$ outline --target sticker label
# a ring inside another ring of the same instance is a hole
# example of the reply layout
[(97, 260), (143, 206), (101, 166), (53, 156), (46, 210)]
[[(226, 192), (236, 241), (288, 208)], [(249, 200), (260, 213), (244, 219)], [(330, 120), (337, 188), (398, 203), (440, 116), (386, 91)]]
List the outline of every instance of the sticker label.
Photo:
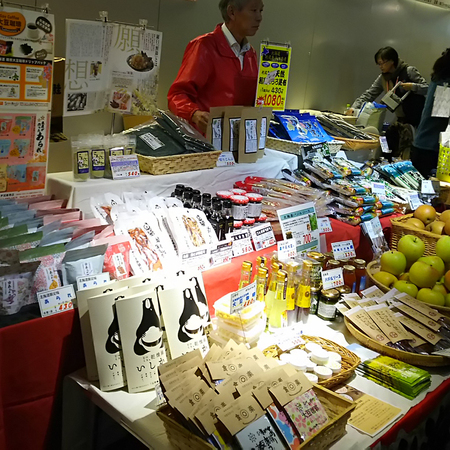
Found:
[(42, 317), (44, 317), (56, 314), (73, 309), (73, 302), (76, 298), (72, 284), (57, 289), (39, 292), (37, 294), (38, 301)]

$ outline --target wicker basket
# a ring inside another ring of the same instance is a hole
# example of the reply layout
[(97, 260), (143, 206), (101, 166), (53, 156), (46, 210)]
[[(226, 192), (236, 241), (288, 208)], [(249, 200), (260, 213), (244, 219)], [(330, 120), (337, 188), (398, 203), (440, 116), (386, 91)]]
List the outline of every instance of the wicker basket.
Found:
[(217, 161), (222, 151), (210, 151), (212, 152), (197, 153), (159, 157), (153, 157), (137, 154), (139, 162), (140, 171), (146, 173), (156, 175), (160, 175), (174, 173), (186, 172), (205, 169), (211, 169), (216, 167)]
[[(346, 433), (346, 425), (349, 418), (356, 405), (337, 394), (326, 389), (318, 385), (314, 385), (313, 389), (324, 407), (329, 418), (328, 423), (317, 433), (301, 444), (299, 448), (303, 450), (326, 450)], [(179, 424), (170, 412), (170, 408), (166, 407), (162, 407), (157, 413), (163, 422), (170, 443), (176, 448), (182, 450), (214, 450), (214, 447)]]
[(357, 151), (358, 150), (372, 150), (378, 148), (380, 145), (378, 136), (374, 136), (374, 140), (362, 140), (350, 139), (339, 137), (333, 137), (332, 135), (333, 139), (339, 140), (344, 142), (342, 149), (345, 150)]
[[(376, 280), (373, 276), (376, 273), (380, 271), (380, 265), (379, 261), (371, 261), (367, 266), (366, 270), (369, 281), (368, 285), (374, 285), (376, 286), (385, 293), (389, 291), (389, 287), (388, 287)], [(428, 303), (427, 304), (431, 307), (445, 314), (450, 316), (450, 307), (446, 307)]]
[(434, 356), (415, 354), (395, 349), (384, 345), (370, 338), (360, 331), (346, 318), (344, 318), (345, 325), (350, 333), (363, 345), (377, 352), (416, 366), (435, 367), (446, 366), (450, 365), (450, 358), (433, 355)]
[[(393, 250), (397, 250), (398, 242), (403, 235), (413, 235), (419, 237), (425, 244), (425, 249), (424, 256), (435, 256), (436, 242), (443, 236), (423, 230), (406, 224), (407, 220), (413, 217), (413, 214), (408, 214), (406, 215), (391, 219), (392, 228), (391, 237), (391, 243), (390, 248)], [(436, 220), (438, 220), (440, 216), (439, 212), (436, 216)]]
[[(341, 355), (342, 360), (341, 362), (342, 368), (341, 372), (324, 381), (320, 381), (318, 384), (329, 389), (345, 383), (352, 376), (360, 362), (360, 358), (355, 354), (347, 349), (325, 338), (301, 335), (306, 342), (313, 342), (318, 344), (326, 350), (335, 352)], [(264, 350), (263, 353), (267, 356), (278, 357), (284, 352), (275, 345)]]
[[(302, 155), (302, 148), (306, 145), (304, 144), (288, 140), (285, 140), (276, 138), (268, 137), (266, 141), (266, 147), (272, 149), (280, 151), (297, 155)], [(329, 150), (331, 154), (335, 154), (340, 150), (344, 143), (343, 140), (335, 140), (328, 142)]]

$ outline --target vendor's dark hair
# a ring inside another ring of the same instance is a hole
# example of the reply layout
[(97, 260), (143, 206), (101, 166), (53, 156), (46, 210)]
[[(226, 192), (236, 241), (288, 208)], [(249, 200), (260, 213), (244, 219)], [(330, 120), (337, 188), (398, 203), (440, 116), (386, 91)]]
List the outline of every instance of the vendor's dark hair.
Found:
[(450, 79), (450, 48), (447, 48), (442, 54), (442, 56), (437, 59), (434, 64), (433, 69), (432, 76), (432, 80), (437, 81), (446, 79)]
[(376, 63), (378, 64), (378, 59), (380, 59), (384, 61), (392, 61), (394, 62), (394, 66), (397, 67), (398, 65), (399, 57), (397, 51), (393, 48), (388, 46), (386, 47), (380, 48), (376, 53), (374, 57)]
[(245, 5), (250, 1), (248, 0), (220, 0), (219, 4), (219, 8), (224, 21), (226, 23), (230, 21), (230, 19), (227, 12), (227, 9), (229, 5), (233, 6), (239, 10), (239, 11), (243, 9)]

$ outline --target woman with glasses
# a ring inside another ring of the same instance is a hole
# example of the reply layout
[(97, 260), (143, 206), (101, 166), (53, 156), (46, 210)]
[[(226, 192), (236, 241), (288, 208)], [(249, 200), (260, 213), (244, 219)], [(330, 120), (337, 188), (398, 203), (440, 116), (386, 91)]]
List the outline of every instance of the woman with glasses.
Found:
[(383, 47), (377, 51), (374, 57), (376, 64), (380, 67), (381, 73), (375, 80), (370, 88), (363, 93), (360, 97), (356, 99), (348, 113), (352, 114), (354, 110), (362, 107), (365, 102), (371, 102), (376, 100), (381, 94), (385, 94), (389, 91), (399, 82), (402, 82), (396, 90), (396, 96), (403, 97), (407, 91), (412, 91), (395, 112), (399, 122), (410, 124), (416, 128), (419, 124), (428, 88), (428, 84), (425, 79), (415, 67), (409, 65), (399, 58), (397, 51), (391, 47)]

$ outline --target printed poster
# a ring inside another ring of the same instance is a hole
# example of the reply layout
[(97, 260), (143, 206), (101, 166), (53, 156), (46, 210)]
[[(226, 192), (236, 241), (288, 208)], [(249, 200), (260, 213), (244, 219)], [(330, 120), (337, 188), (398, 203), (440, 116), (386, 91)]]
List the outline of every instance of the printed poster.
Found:
[(77, 20), (66, 20), (67, 36), (65, 84), (64, 114), (68, 116), (89, 114), (101, 110), (139, 115), (147, 115), (155, 112), (162, 39), (162, 33), (137, 26)]
[(18, 109), (36, 111), (36, 109), (51, 110), (51, 103), (54, 43), (54, 16), (43, 12), (22, 9), (18, 11), (9, 7), (4, 7), (0, 13), (0, 107), (2, 111)]
[(34, 196), (44, 193), (48, 151), (53, 69), (54, 41), (54, 16), (41, 11), (3, 7), (0, 13), (0, 198)]
[(291, 48), (289, 45), (265, 43), (261, 43), (257, 92), (255, 106), (271, 107), (275, 110), (285, 110), (285, 105), (287, 93), (291, 53)]

